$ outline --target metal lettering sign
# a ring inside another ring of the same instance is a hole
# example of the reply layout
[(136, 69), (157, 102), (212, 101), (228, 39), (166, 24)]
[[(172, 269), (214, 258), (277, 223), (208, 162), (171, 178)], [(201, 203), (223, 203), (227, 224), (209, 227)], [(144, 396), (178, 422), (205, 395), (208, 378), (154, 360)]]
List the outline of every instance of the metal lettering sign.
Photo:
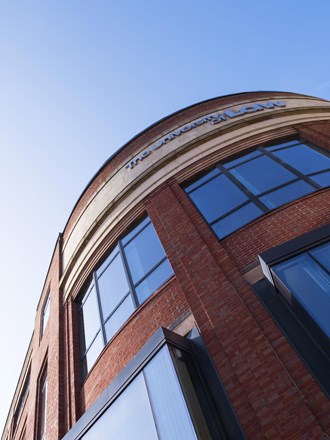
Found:
[(141, 153), (126, 165), (125, 168), (132, 169), (140, 162), (150, 155), (153, 151), (157, 150), (169, 142), (194, 128), (209, 122), (212, 126), (228, 120), (248, 114), (268, 109), (272, 109), (286, 107), (285, 101), (266, 101), (268, 102), (251, 104), (235, 109), (228, 109), (224, 111), (205, 116), (170, 133), (158, 141), (152, 146)]

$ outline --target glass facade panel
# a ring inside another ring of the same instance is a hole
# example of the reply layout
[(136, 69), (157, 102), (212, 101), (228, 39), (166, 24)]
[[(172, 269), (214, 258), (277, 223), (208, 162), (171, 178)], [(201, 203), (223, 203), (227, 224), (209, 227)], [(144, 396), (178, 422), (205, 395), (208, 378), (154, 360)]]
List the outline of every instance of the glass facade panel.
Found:
[(328, 244), (304, 253), (276, 265), (271, 269), (289, 290), (294, 297), (310, 315), (325, 333), (329, 338), (330, 334), (330, 273), (321, 266), (321, 262), (328, 264), (330, 259), (330, 245)]
[(189, 195), (193, 201), (197, 206), (207, 221), (211, 222), (215, 220), (219, 217), (243, 203), (249, 198), (238, 188), (235, 185), (228, 177), (222, 174), (222, 175), (215, 178), (203, 186), (190, 193)]
[(167, 259), (162, 264), (155, 269), (149, 276), (136, 287), (136, 292), (139, 304), (143, 303), (151, 294), (167, 280), (173, 275), (173, 271)]
[(173, 275), (173, 271), (167, 259), (166, 255), (150, 219), (146, 217), (135, 228), (120, 240), (101, 266), (93, 272), (93, 280), (82, 301), (80, 312), (81, 330), (84, 336), (82, 340), (82, 361), (88, 372), (104, 346), (114, 335), (134, 311), (136, 307), (144, 301), (157, 289)]
[(252, 194), (258, 195), (273, 188), (288, 182), (296, 178), (294, 174), (287, 170), (267, 156), (263, 156), (236, 167), (231, 170), (232, 175), (238, 179)]
[(294, 140), (267, 147), (260, 147), (224, 164), (219, 163), (215, 169), (222, 173), (209, 180), (205, 178), (211, 174), (203, 175), (184, 189), (219, 238), (223, 238), (261, 215), (284, 204), (295, 200), (330, 184), (330, 160), (326, 152), (322, 153), (297, 140)]
[(81, 439), (86, 440), (107, 440), (111, 439), (124, 440), (130, 440), (134, 439), (139, 440), (159, 440), (154, 422), (144, 378), (141, 372), (120, 395), (103, 415)]
[[(80, 438), (80, 440), (106, 440), (110, 439), (131, 440), (194, 440), (198, 438), (202, 440), (223, 439), (222, 432), (217, 430), (216, 437), (212, 437), (207, 425), (202, 408), (196, 394), (189, 370), (185, 365), (180, 365), (180, 372), (179, 376), (169, 348), (166, 344), (157, 352), (147, 364), (123, 389), (119, 389), (119, 394), (106, 410)], [(193, 369), (191, 355), (176, 349), (182, 364), (189, 361)], [(199, 429), (196, 425), (196, 419), (189, 410), (194, 407), (193, 415), (198, 414)], [(186, 388), (189, 383), (189, 393), (183, 393), (182, 387)], [(194, 380), (201, 381), (197, 375)], [(192, 396), (193, 402), (188, 401)]]
[(204, 183), (214, 177), (220, 174), (220, 171), (216, 168), (215, 168), (202, 177), (196, 182), (186, 187), (186, 191), (189, 192), (196, 188), (198, 186)]
[[(163, 248), (151, 223), (147, 227), (142, 230), (139, 234), (126, 245), (124, 249), (132, 278), (135, 284), (154, 267), (158, 264), (161, 259), (165, 257), (165, 254)], [(146, 245), (148, 250), (146, 253)]]
[(183, 394), (167, 347), (164, 347), (153, 359), (151, 363), (146, 366), (144, 373), (149, 393), (151, 403), (160, 439), (178, 440), (185, 439), (197, 439), (195, 431)]
[(319, 246), (314, 249), (310, 250), (309, 252), (326, 270), (330, 272), (330, 242)]
[(320, 153), (312, 149), (305, 145), (301, 144), (296, 146), (275, 152), (273, 153), (285, 162), (299, 171), (304, 174), (316, 172), (330, 168), (330, 159), (326, 157)]
[(101, 331), (100, 331), (90, 347), (89, 348), (87, 352), (85, 357), (86, 361), (86, 367), (89, 372), (90, 369), (93, 365), (98, 357), (104, 346), (103, 337)]
[(290, 146), (298, 144), (300, 142), (297, 140), (292, 140), (294, 141), (290, 141), (278, 144), (271, 146), (266, 147), (266, 150), (271, 151), (279, 150), (280, 149)]
[(284, 204), (308, 194), (315, 190), (307, 183), (303, 181), (298, 181), (293, 183), (292, 183), (272, 192), (268, 193), (264, 196), (260, 197), (260, 199), (269, 209), (273, 209)]
[(249, 153), (245, 154), (242, 156), (229, 162), (224, 163), (224, 167), (228, 169), (247, 161), (253, 158), (255, 158), (261, 155), (261, 153), (257, 150), (256, 150)]
[(101, 323), (100, 322), (99, 310), (95, 286), (93, 286), (82, 308), (82, 312), (84, 331), (86, 349), (90, 345), (96, 334), (100, 328)]
[(230, 214), (219, 221), (212, 225), (212, 228), (218, 237), (222, 238), (226, 236), (255, 219), (264, 213), (256, 206), (252, 203), (248, 203), (231, 214)]
[(121, 260), (121, 256), (122, 255), (118, 254), (98, 279), (98, 285), (101, 302), (102, 310), (104, 319), (106, 319), (123, 298), (129, 291), (129, 287), (124, 267)]
[(50, 293), (48, 292), (47, 298), (43, 308), (42, 319), (42, 335), (43, 335), (47, 325), (50, 313)]
[(105, 324), (105, 328), (107, 341), (109, 341), (117, 331), (120, 328), (133, 312), (135, 308), (132, 299), (133, 298), (129, 295), (116, 310), (111, 316)]
[(325, 187), (330, 186), (330, 171), (326, 171), (328, 172), (324, 172), (314, 175), (310, 176), (310, 178), (322, 187)]

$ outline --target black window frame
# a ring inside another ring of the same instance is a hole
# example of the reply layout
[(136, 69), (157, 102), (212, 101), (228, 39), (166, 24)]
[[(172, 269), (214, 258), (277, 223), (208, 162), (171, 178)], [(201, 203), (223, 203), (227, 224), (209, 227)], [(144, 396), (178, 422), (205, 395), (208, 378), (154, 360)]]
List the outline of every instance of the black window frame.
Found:
[[(79, 440), (106, 411), (115, 400), (165, 345), (172, 348), (176, 348), (185, 353), (190, 358), (194, 371), (192, 378), (197, 395), (208, 426), (212, 434), (221, 430), (224, 439), (242, 440), (246, 438), (236, 415), (201, 336), (195, 327), (186, 338), (165, 328), (160, 327), (130, 362), (87, 410), (65, 436), (62, 440)], [(221, 438), (217, 436), (213, 438)]]
[[(262, 216), (270, 212), (307, 195), (328, 187), (319, 184), (310, 179), (314, 175), (330, 172), (330, 168), (321, 171), (308, 173), (304, 174), (275, 155), (273, 151), (285, 150), (300, 145), (304, 145), (330, 159), (330, 152), (309, 142), (298, 138), (287, 138), (255, 146), (238, 154), (216, 164), (211, 168), (199, 174), (197, 178), (195, 177), (184, 183), (183, 188), (190, 199), (219, 240), (226, 238), (241, 228), (256, 220)], [(246, 200), (209, 222), (189, 194), (192, 193), (214, 179), (223, 175), (246, 197)], [(249, 189), (230, 172), (233, 169), (244, 164), (251, 162), (260, 157), (267, 157), (287, 171), (296, 176), (296, 177), (283, 183), (273, 187), (256, 195), (252, 193)], [(275, 191), (297, 182), (303, 182), (309, 185), (313, 190), (309, 193), (286, 202), (280, 204), (272, 209), (268, 207), (262, 202), (261, 198)], [(213, 228), (213, 225), (233, 214), (251, 203), (262, 213), (232, 231), (220, 237)], [(259, 154), (241, 161), (231, 166), (225, 166), (229, 163), (249, 155), (259, 150)], [(208, 179), (203, 179), (199, 186), (195, 184), (213, 170), (218, 170), (218, 174), (212, 176)], [(271, 151), (266, 148), (276, 147), (280, 147)], [(192, 184), (193, 188), (189, 189)]]
[[(170, 280), (174, 275), (173, 269), (171, 267), (171, 273), (154, 292), (150, 293), (148, 297), (140, 302), (135, 289), (166, 261), (171, 266), (164, 249), (164, 256), (146, 273), (135, 284), (132, 278), (124, 248), (128, 245), (142, 232), (152, 223), (151, 219), (146, 214), (134, 222), (131, 226), (113, 245), (107, 255), (94, 269), (88, 281), (88, 287), (84, 289), (83, 293), (78, 300), (79, 304), (79, 318), (80, 350), (82, 374), (82, 379), (86, 378), (95, 363), (88, 369), (86, 356), (89, 350), (93, 345), (96, 339), (101, 335), (101, 341), (104, 348), (111, 340), (114, 335), (108, 339), (106, 333), (106, 324), (130, 295), (134, 308), (132, 314), (139, 307), (162, 286)], [(103, 311), (100, 290), (99, 291), (98, 281), (111, 264), (117, 257), (120, 258), (125, 274), (128, 286), (128, 291), (120, 300), (109, 315), (104, 316)], [(95, 289), (96, 300), (100, 325), (97, 331), (87, 347), (85, 345), (85, 335), (83, 319), (83, 306), (87, 300), (93, 289)], [(136, 228), (138, 230), (131, 236)], [(113, 253), (116, 248), (117, 250), (114, 255)], [(139, 228), (142, 223), (143, 227)], [(161, 245), (158, 235), (156, 234)], [(127, 236), (130, 239), (126, 240)]]
[(322, 227), (261, 253), (259, 257), (261, 265), (265, 278), (259, 281), (252, 286), (258, 297), (264, 305), (296, 351), (303, 360), (325, 393), (330, 397), (330, 340), (310, 316), (297, 301), (293, 301), (286, 287), (282, 287), (277, 281), (276, 276), (272, 270), (272, 266), (313, 249), (320, 245), (329, 242), (330, 238), (330, 224)]

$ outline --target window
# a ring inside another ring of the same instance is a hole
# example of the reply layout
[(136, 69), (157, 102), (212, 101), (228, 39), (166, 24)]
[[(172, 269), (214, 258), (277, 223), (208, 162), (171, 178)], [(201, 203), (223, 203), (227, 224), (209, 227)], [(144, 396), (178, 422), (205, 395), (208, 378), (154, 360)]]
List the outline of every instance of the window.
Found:
[(330, 185), (330, 160), (327, 153), (295, 140), (271, 146), (261, 146), (233, 160), (224, 163), (220, 163), (213, 169), (192, 183), (185, 187), (186, 192), (219, 238), (223, 238), (267, 212), (322, 188)]
[(290, 304), (299, 310), (301, 307), (309, 315), (329, 339), (330, 335), (330, 242), (328, 242), (308, 250), (271, 267), (275, 285), (281, 293), (283, 292)]
[(48, 321), (50, 313), (50, 292), (48, 292), (46, 300), (44, 304), (42, 312), (41, 331), (41, 335), (43, 335), (45, 331)]
[(46, 440), (46, 423), (47, 395), (47, 369), (46, 366), (40, 378), (39, 383), (39, 400), (38, 405), (39, 409), (38, 414), (38, 440)]
[(265, 278), (257, 283), (253, 287), (258, 296), (311, 371), (326, 393), (330, 396), (330, 292), (330, 224), (329, 224), (262, 253), (259, 257)]
[(108, 257), (93, 273), (93, 278), (81, 302), (80, 315), (81, 325), (84, 335), (82, 343), (83, 350), (83, 366), (85, 374), (89, 371), (105, 344), (109, 341), (137, 307), (141, 304), (157, 289), (173, 275), (173, 271), (170, 265), (150, 219), (147, 217), (118, 242)]
[[(189, 440), (200, 439), (205, 440), (234, 438), (238, 440), (245, 438), (229, 402), (223, 397), (222, 407), (227, 416), (223, 421), (219, 415), (217, 399), (222, 395), (220, 382), (210, 358), (201, 354), (205, 348), (199, 334), (189, 340), (162, 328), (160, 328), (85, 413), (65, 436), (63, 440), (117, 439), (124, 440), (159, 440)], [(195, 347), (195, 339), (199, 340)]]
[(13, 421), (13, 428), (12, 432), (14, 433), (15, 431), (23, 411), (25, 403), (26, 402), (29, 390), (30, 380), (30, 371), (29, 369), (25, 379), (16, 408), (14, 412)]

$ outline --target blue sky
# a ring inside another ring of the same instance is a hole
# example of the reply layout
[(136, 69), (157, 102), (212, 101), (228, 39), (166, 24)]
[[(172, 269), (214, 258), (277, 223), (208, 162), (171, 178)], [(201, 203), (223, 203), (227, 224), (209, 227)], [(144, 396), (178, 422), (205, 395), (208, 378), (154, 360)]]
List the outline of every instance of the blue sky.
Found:
[(0, 220), (0, 269), (1, 279), (0, 308), (1, 312), (0, 331), (2, 354), (0, 377), (0, 432), (4, 423), (34, 324), (35, 311), (58, 232), (62, 231), (73, 206), (86, 184), (110, 155), (137, 133), (159, 119), (181, 108), (212, 97), (243, 91), (260, 90), (279, 90), (303, 93), (330, 99), (329, 19), (330, 15), (330, 2), (326, 0), (312, 2), (305, 0), (238, 0), (234, 2), (210, 0), (124, 1), (86, 0), (20, 1), (0, 1), (0, 194), (2, 205)]

